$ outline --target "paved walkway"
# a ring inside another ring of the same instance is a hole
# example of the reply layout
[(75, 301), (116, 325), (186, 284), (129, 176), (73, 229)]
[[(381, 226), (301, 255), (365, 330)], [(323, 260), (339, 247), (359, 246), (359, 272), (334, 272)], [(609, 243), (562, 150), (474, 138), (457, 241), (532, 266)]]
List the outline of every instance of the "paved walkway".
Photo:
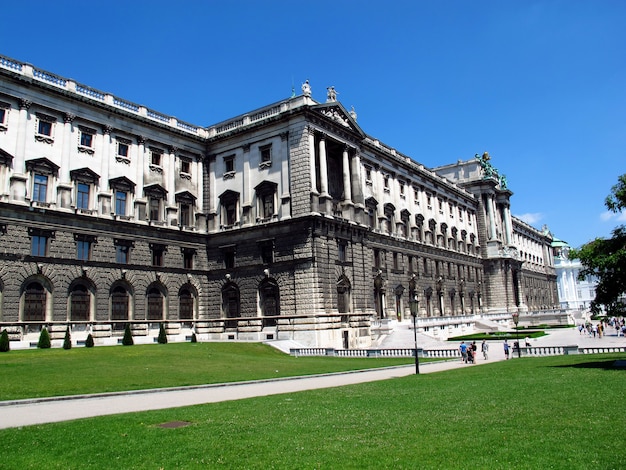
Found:
[[(372, 370), (237, 383), (125, 392), (102, 394), (0, 402), (0, 428), (9, 428), (123, 413), (171, 408), (286, 393), (340, 386), (407, 376), (415, 373), (415, 365)], [(601, 346), (626, 346), (626, 338), (609, 335), (600, 339), (579, 335), (577, 331), (569, 330), (553, 330), (549, 335), (532, 341), (533, 346), (568, 345), (578, 345), (582, 347)], [(420, 364), (420, 373), (432, 373), (460, 367), (473, 367), (456, 360), (451, 361)], [(385, 347), (413, 347), (412, 330), (410, 336), (402, 333), (404, 325), (397, 325), (395, 334), (390, 336)], [(485, 361), (480, 354), (476, 365), (504, 360), (502, 342), (490, 342), (489, 360)], [(450, 342), (438, 345), (443, 349), (459, 346)], [(411, 344), (404, 344), (409, 337)]]

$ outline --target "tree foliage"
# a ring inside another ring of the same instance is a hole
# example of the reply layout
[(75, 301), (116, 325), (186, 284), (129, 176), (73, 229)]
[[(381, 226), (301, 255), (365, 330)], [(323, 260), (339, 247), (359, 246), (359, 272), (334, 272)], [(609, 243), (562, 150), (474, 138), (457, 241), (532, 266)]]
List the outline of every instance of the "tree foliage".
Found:
[(165, 329), (163, 325), (164, 324), (160, 324), (159, 332), (158, 337), (158, 343), (161, 344), (167, 344), (168, 341)]
[[(621, 225), (612, 230), (612, 238), (597, 238), (578, 249), (570, 251), (570, 259), (579, 259), (583, 267), (579, 274), (579, 279), (582, 280), (588, 276), (595, 276), (598, 280), (595, 298), (591, 305), (593, 313), (599, 313), (603, 305), (607, 313), (611, 315), (623, 315), (626, 311), (625, 305), (620, 300), (626, 293), (626, 226)], [(626, 208), (626, 173), (618, 178), (618, 183), (612, 187), (611, 194), (605, 199), (605, 205), (611, 212), (619, 213)]]
[(8, 333), (6, 329), (4, 329), (0, 335), (0, 352), (8, 352), (10, 349), (10, 341)]
[(63, 347), (65, 350), (71, 349), (72, 346), (71, 341), (71, 335), (70, 331), (69, 326), (68, 326), (65, 333)]
[(45, 327), (41, 330), (37, 346), (37, 348), (44, 349), (51, 348), (51, 341), (50, 336), (48, 331)]
[(126, 324), (123, 338), (122, 343), (123, 345), (127, 346), (134, 345), (134, 342), (130, 326), (130, 324)]

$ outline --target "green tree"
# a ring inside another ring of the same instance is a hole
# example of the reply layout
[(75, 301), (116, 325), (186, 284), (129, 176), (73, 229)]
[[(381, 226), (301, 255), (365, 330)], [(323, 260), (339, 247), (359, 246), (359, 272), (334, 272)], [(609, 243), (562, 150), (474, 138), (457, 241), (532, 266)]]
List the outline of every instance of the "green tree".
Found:
[(8, 352), (10, 349), (10, 341), (7, 330), (5, 328), (0, 335), (0, 352)]
[[(583, 280), (588, 276), (595, 276), (598, 280), (595, 298), (590, 305), (593, 313), (600, 313), (603, 305), (607, 315), (623, 315), (626, 311), (626, 307), (621, 300), (626, 293), (626, 226), (621, 225), (612, 230), (612, 238), (597, 238), (570, 252), (569, 259), (579, 259), (583, 267), (579, 274), (579, 279)], [(626, 173), (618, 178), (618, 183), (612, 187), (611, 194), (605, 199), (605, 205), (610, 212), (621, 213), (626, 207)]]
[(51, 348), (51, 343), (50, 336), (48, 330), (44, 327), (41, 331), (38, 342), (37, 347), (43, 349)]
[(85, 347), (90, 348), (94, 347), (94, 340), (92, 335), (90, 332), (87, 337), (85, 343)]
[(71, 341), (71, 336), (69, 326), (66, 329), (63, 346), (63, 349), (67, 349), (65, 350), (71, 349), (72, 346)]
[(126, 324), (126, 325), (122, 342), (122, 344), (126, 346), (133, 345), (134, 345), (134, 341), (132, 335), (130, 324)]
[(161, 344), (167, 344), (168, 341), (165, 329), (163, 325), (164, 324), (160, 324), (159, 332), (158, 337), (158, 343)]

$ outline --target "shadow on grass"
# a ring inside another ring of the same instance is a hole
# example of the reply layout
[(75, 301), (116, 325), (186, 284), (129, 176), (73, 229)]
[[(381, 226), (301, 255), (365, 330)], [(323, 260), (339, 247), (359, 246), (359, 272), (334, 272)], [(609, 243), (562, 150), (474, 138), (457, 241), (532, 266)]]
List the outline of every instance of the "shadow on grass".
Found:
[(622, 370), (626, 371), (626, 359), (621, 359), (617, 360), (613, 359), (609, 359), (601, 361), (593, 361), (575, 364), (553, 366), (559, 368), (574, 368), (593, 369), (616, 370)]

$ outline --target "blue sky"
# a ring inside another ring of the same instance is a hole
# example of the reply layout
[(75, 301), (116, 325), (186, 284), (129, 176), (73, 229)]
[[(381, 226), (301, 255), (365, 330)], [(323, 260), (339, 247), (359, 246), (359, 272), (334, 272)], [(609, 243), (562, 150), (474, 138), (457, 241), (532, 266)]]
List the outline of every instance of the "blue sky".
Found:
[(603, 201), (626, 168), (626, 2), (602, 0), (491, 1), (349, 0), (299, 2), (274, 0), (168, 1), (111, 0), (104, 2), (30, 0), (26, 2), (5, 2), (1, 10), (0, 53), (191, 123), (206, 126), (283, 99), (308, 78), (316, 101), (325, 101), (326, 86), (334, 86), (343, 105), (356, 110), (360, 127), (367, 133), (430, 168), (469, 158), (488, 150), (494, 166), (506, 176), (512, 192), (512, 213), (539, 228), (545, 223), (555, 236), (576, 247), (594, 238), (608, 236), (626, 217), (607, 214)]

